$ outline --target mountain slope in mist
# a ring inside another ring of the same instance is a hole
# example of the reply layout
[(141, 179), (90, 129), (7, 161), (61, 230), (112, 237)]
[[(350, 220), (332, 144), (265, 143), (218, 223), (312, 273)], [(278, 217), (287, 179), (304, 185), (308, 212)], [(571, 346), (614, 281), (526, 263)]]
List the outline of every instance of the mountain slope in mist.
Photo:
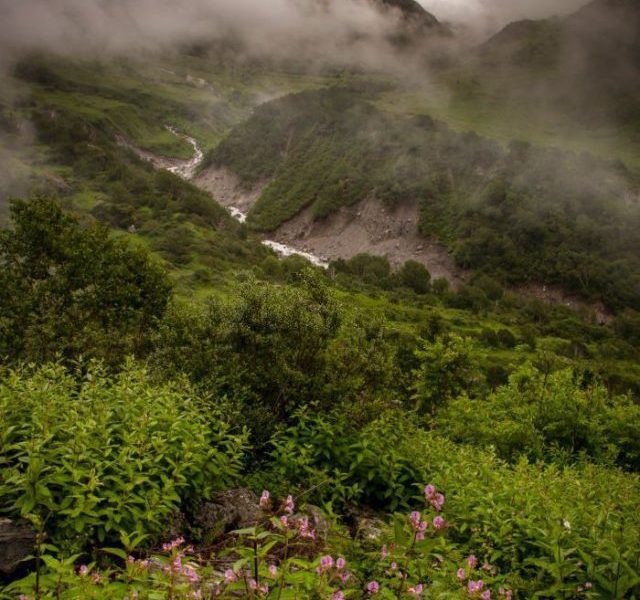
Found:
[[(474, 52), (474, 56), (461, 67), (459, 91), (466, 85), (468, 93), (475, 93), (480, 98), (484, 93), (489, 99), (509, 103), (512, 99), (522, 103), (529, 99), (532, 110), (560, 117), (568, 117), (588, 126), (608, 124), (633, 125), (640, 123), (640, 4), (633, 0), (596, 0), (567, 18), (536, 21), (521, 21), (510, 24)], [(476, 89), (469, 92), (469, 86)]]

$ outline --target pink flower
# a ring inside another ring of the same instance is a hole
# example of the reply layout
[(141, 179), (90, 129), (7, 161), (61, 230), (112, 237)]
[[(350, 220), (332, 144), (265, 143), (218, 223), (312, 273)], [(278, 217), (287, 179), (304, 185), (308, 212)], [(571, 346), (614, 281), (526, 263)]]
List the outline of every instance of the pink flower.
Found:
[(325, 571), (332, 568), (334, 564), (334, 560), (331, 555), (326, 555), (322, 557), (321, 558), (320, 563), (320, 567), (322, 571)]
[(481, 579), (477, 581), (469, 581), (468, 584), (467, 588), (469, 595), (473, 596), (481, 592), (484, 587), (484, 583)]
[(259, 503), (260, 507), (264, 508), (268, 507), (270, 499), (270, 492), (267, 490), (263, 490), (260, 499)]
[(481, 600), (491, 600), (491, 591), (489, 590), (485, 590), (481, 595)]
[(301, 537), (312, 539), (316, 539), (316, 534), (315, 530), (311, 529), (309, 524), (309, 520), (306, 516), (300, 519), (299, 519), (297, 523), (298, 531)]
[(79, 568), (79, 572), (80, 576), (85, 576), (87, 575), (89, 571), (88, 566), (83, 564)]
[(257, 590), (258, 586), (258, 584), (255, 579), (251, 579), (248, 584), (250, 589), (253, 590)]
[(279, 520), (280, 520), (280, 522), (284, 527), (288, 527), (289, 523), (288, 518), (286, 515), (282, 515)]
[(436, 489), (434, 485), (430, 484), (428, 484), (424, 489), (425, 498), (428, 500), (432, 500), (435, 496), (436, 492)]
[(227, 569), (224, 574), (224, 580), (226, 584), (228, 584), (236, 581), (237, 577), (235, 573), (232, 569)]
[(170, 552), (176, 548), (184, 544), (185, 540), (183, 537), (179, 537), (174, 540), (168, 543), (163, 544), (163, 550), (166, 552)]
[(373, 595), (378, 593), (380, 587), (378, 582), (374, 580), (374, 581), (369, 582), (367, 586), (367, 590), (370, 595)]
[(336, 566), (338, 570), (343, 570), (346, 566), (346, 561), (343, 557), (339, 557), (336, 561)]
[(351, 578), (351, 574), (349, 571), (345, 571), (341, 573), (339, 573), (339, 577), (343, 583), (345, 583)]
[(592, 589), (593, 586), (591, 582), (587, 582), (584, 584), (584, 588), (587, 589)]
[(396, 570), (397, 568), (397, 564), (394, 560), (394, 562), (392, 562), (390, 566), (392, 570)]
[(292, 495), (288, 495), (286, 500), (284, 509), (286, 513), (291, 514), (293, 513), (295, 508), (295, 504)]
[(268, 570), (271, 576), (275, 578), (277, 574), (277, 569), (276, 565), (272, 564), (270, 566), (269, 564)]
[(433, 520), (433, 525), (436, 530), (441, 530), (445, 528), (446, 527), (446, 523), (444, 519), (440, 516), (436, 516)]
[(425, 539), (425, 535), (424, 531), (418, 531), (416, 534), (416, 541), (422, 541)]
[(410, 521), (413, 528), (417, 530), (420, 526), (421, 516), (420, 512), (416, 511), (413, 511), (410, 515)]
[(407, 590), (409, 594), (417, 598), (421, 596), (423, 592), (423, 584), (419, 584), (414, 587), (411, 587)]
[(341, 590), (337, 590), (332, 596), (332, 600), (345, 600), (345, 596), (343, 592)]
[(94, 584), (98, 584), (100, 583), (102, 578), (101, 577), (99, 573), (94, 573), (92, 576), (92, 581)]
[(431, 499), (431, 503), (434, 509), (438, 512), (440, 512), (445, 502), (445, 498), (443, 494), (439, 493), (435, 495), (435, 497)]
[(381, 558), (382, 560), (386, 559), (389, 555), (389, 552), (386, 545), (383, 545), (382, 549), (381, 550)]
[(456, 575), (457, 577), (460, 581), (464, 581), (466, 578), (466, 574), (464, 569), (463, 568), (459, 568), (457, 571)]
[(467, 563), (470, 569), (475, 569), (478, 563), (478, 558), (474, 555), (470, 555), (467, 559)]

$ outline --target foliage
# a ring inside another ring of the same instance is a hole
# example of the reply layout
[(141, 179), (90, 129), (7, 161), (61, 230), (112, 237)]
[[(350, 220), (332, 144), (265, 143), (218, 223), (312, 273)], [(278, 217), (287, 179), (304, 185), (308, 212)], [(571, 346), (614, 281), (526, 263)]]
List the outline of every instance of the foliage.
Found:
[(328, 344), (335, 335), (340, 321), (338, 308), (325, 284), (310, 270), (302, 274), (300, 285), (284, 287), (250, 281), (240, 285), (236, 298), (229, 304), (212, 301), (205, 311), (195, 312), (178, 308), (162, 323), (156, 342), (152, 362), (165, 373), (185, 372), (197, 383), (218, 396), (228, 395), (241, 405), (247, 423), (260, 424), (254, 431), (263, 442), (277, 421), (287, 418), (296, 408), (312, 398), (317, 376), (323, 372)]
[(110, 236), (107, 229), (99, 225), (82, 226), (49, 199), (35, 199), (30, 202), (13, 202), (11, 209), (13, 229), (0, 230), (0, 354), (11, 359), (46, 360), (61, 355), (67, 359), (80, 356), (103, 358), (111, 363), (119, 362), (128, 354), (142, 349), (158, 318), (162, 316), (169, 298), (171, 287), (165, 273), (147, 253)]
[(640, 407), (628, 397), (612, 397), (601, 383), (586, 381), (571, 369), (565, 369), (548, 374), (527, 365), (522, 367), (510, 376), (508, 385), (499, 388), (487, 398), (469, 399), (465, 394), (450, 401), (438, 415), (438, 427), (453, 440), (485, 446), (493, 446), (502, 458), (515, 460), (522, 455), (535, 459), (547, 458), (562, 462), (565, 455), (570, 458), (584, 454), (605, 462), (615, 461), (622, 466), (636, 470), (640, 469), (639, 425)]
[(2, 477), (0, 488), (0, 514), (28, 519), (64, 555), (118, 539), (119, 532), (158, 534), (162, 532), (170, 515), (178, 509), (205, 497), (213, 490), (230, 485), (239, 475), (246, 440), (244, 434), (233, 434), (224, 420), (185, 383), (154, 384), (144, 370), (129, 364), (117, 377), (109, 378), (96, 367), (76, 377), (61, 366), (43, 366), (32, 373), (22, 370), (10, 372), (0, 381), (0, 461)]

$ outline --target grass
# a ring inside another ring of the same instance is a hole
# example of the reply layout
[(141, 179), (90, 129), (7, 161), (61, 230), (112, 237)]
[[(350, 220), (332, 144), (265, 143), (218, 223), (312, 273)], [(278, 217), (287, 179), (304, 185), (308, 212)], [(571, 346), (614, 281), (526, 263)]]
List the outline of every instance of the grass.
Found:
[(472, 131), (506, 145), (514, 139), (531, 142), (536, 145), (556, 148), (577, 153), (586, 152), (602, 158), (618, 158), (631, 167), (640, 169), (640, 143), (636, 142), (637, 134), (633, 127), (617, 128), (613, 126), (590, 129), (580, 128), (548, 115), (544, 117), (532, 110), (532, 106), (523, 101), (513, 100), (508, 104), (496, 98), (473, 95), (452, 95), (445, 84), (434, 83), (432, 87), (424, 89), (391, 90), (384, 93), (373, 103), (385, 111), (409, 116), (428, 115), (445, 123), (454, 130), (461, 132)]

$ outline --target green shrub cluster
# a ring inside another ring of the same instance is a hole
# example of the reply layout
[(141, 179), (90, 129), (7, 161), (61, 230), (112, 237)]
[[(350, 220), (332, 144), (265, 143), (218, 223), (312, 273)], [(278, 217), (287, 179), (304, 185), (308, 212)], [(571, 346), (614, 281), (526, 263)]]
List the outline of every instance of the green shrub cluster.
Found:
[(81, 373), (72, 373), (59, 366), (45, 366), (33, 372), (18, 370), (6, 373), (0, 382), (0, 514), (31, 521), (37, 531), (46, 533), (48, 542), (62, 556), (120, 543), (120, 532), (162, 535), (172, 514), (203, 500), (214, 490), (224, 489), (237, 481), (242, 468), (246, 439), (245, 434), (232, 432), (221, 414), (205, 402), (185, 383), (155, 383), (142, 368), (130, 364), (116, 377), (109, 377), (95, 367)]

